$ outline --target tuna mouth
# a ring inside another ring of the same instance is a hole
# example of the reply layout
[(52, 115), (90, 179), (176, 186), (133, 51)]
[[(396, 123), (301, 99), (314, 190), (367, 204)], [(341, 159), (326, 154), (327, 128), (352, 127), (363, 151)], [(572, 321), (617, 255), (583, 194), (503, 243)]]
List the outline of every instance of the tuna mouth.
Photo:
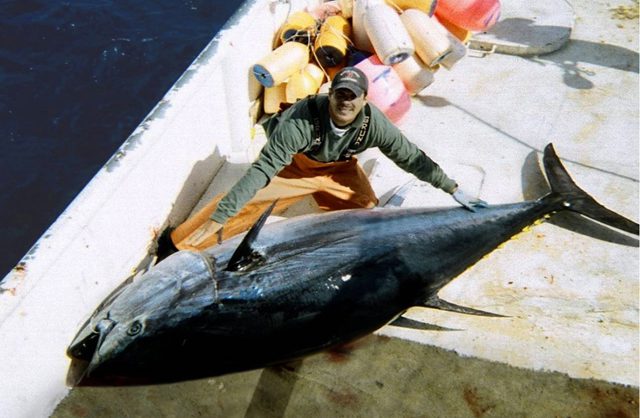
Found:
[(91, 322), (90, 320), (85, 323), (68, 348), (67, 353), (70, 357), (88, 362), (92, 361), (97, 354), (101, 345), (105, 338), (117, 323), (109, 318), (107, 317), (99, 321), (94, 328), (91, 328)]

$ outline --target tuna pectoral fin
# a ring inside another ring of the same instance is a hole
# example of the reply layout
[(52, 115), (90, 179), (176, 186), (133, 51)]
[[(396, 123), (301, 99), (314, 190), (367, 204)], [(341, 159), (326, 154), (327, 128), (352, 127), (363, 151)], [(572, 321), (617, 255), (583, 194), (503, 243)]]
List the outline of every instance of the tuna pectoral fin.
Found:
[(226, 268), (227, 271), (244, 271), (261, 264), (264, 260), (261, 254), (253, 248), (253, 244), (269, 216), (273, 210), (277, 202), (277, 200), (270, 205), (251, 228), (233, 254)]
[(414, 185), (415, 179), (412, 179), (403, 185), (398, 187), (391, 191), (391, 195), (385, 203), (379, 206), (386, 208), (395, 207), (401, 207), (405, 200), (409, 192)]
[(398, 318), (388, 324), (389, 325), (402, 328), (423, 331), (458, 331), (457, 329), (453, 329), (444, 327), (407, 318), (403, 316), (399, 316)]
[(570, 176), (558, 157), (552, 144), (549, 144), (545, 147), (543, 160), (546, 174), (553, 193), (547, 197), (554, 198), (558, 196), (562, 199), (563, 208), (576, 212), (607, 225), (636, 235), (640, 232), (638, 223), (632, 221), (608, 209), (599, 203), (588, 194), (577, 186)]
[(505, 316), (493, 313), (483, 311), (472, 308), (462, 306), (451, 303), (441, 299), (437, 295), (433, 295), (426, 300), (421, 306), (436, 309), (453, 312), (471, 315), (494, 317), (505, 317)]

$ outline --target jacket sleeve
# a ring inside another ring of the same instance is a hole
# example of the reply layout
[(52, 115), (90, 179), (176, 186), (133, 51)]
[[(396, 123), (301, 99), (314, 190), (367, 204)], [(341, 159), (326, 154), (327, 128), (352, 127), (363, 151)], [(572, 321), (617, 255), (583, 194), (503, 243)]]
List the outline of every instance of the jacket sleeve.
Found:
[[(448, 177), (438, 164), (431, 159), (421, 150), (404, 136), (401, 131), (390, 122), (383, 115), (377, 115), (376, 122), (372, 127), (372, 136), (373, 145), (378, 147), (381, 151), (397, 165), (404, 170), (414, 175), (421, 180), (430, 183), (435, 187), (443, 190), (448, 193), (453, 193), (457, 186), (456, 182)], [(380, 112), (376, 108), (373, 112)]]
[(293, 121), (283, 121), (274, 130), (257, 158), (242, 177), (219, 202), (216, 211), (211, 215), (211, 219), (217, 222), (222, 223), (239, 212), (242, 207), (262, 188), (266, 186), (275, 175), (284, 167), (291, 163), (293, 155), (304, 149), (307, 145), (308, 140), (305, 134), (305, 125), (301, 126)]

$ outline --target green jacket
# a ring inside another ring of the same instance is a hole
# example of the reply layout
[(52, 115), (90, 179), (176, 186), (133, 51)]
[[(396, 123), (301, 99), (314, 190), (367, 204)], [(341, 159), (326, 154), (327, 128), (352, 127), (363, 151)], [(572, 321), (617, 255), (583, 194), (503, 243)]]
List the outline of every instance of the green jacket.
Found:
[[(364, 118), (364, 111), (360, 112), (349, 131), (342, 137), (335, 136), (330, 126), (327, 95), (318, 95), (301, 100), (283, 112), (273, 116), (263, 123), (268, 139), (266, 144), (246, 173), (230, 190), (219, 203), (217, 209), (211, 216), (214, 221), (222, 223), (235, 214), (284, 167), (290, 164), (294, 154), (303, 153), (319, 162), (330, 162), (339, 160), (358, 132)], [(367, 134), (355, 153), (360, 153), (371, 147), (377, 147), (401, 168), (414, 175), (419, 179), (452, 194), (457, 184), (445, 174), (440, 167), (415, 145), (408, 140), (387, 118), (379, 109), (369, 103), (371, 110), (370, 125)], [(321, 123), (322, 145), (311, 152), (314, 136), (314, 129), (307, 101), (316, 99)]]

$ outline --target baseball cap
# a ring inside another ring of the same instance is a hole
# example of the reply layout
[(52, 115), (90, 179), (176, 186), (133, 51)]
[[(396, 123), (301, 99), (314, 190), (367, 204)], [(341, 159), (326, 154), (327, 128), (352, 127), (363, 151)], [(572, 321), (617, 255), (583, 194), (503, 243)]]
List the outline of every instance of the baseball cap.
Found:
[(359, 96), (363, 93), (366, 93), (368, 89), (368, 80), (365, 74), (359, 69), (355, 67), (345, 67), (337, 72), (332, 81), (331, 88), (335, 90), (342, 88), (348, 89)]

